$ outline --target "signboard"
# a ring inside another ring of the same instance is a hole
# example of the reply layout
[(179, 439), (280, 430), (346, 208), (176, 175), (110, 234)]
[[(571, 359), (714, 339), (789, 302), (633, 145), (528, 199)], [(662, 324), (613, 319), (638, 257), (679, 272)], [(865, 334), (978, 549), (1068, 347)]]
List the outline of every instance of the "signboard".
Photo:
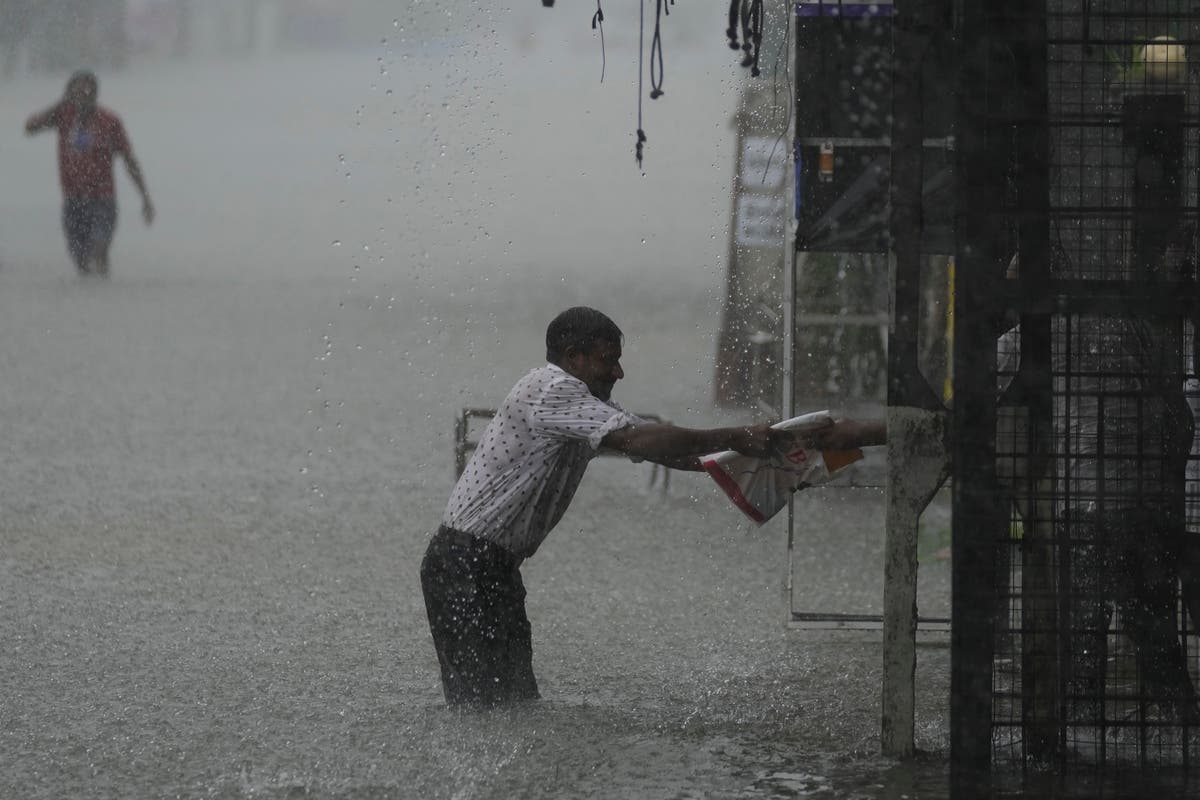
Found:
[(784, 183), (787, 169), (786, 149), (780, 145), (778, 136), (747, 135), (741, 141), (741, 156), (736, 193), (735, 226), (735, 243), (738, 248), (751, 247), (774, 248), (777, 253), (785, 242), (788, 209)]

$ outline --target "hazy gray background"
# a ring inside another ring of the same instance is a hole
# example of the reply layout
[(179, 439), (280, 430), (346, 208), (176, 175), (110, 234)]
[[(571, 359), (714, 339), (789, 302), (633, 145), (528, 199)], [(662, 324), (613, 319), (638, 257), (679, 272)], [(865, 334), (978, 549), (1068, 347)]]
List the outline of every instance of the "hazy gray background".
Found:
[[(128, 180), (117, 179), (122, 213), (108, 282), (75, 277), (61, 238), (53, 136), (23, 137), (24, 118), (57, 99), (69, 71), (87, 61), (21, 52), (0, 95), (0, 415), (0, 672), (4, 677), (0, 795), (18, 797), (626, 797), (938, 797), (942, 768), (900, 769), (878, 757), (878, 641), (788, 632), (783, 523), (751, 527), (702, 475), (677, 475), (667, 496), (645, 490), (646, 468), (597, 462), (560, 528), (525, 569), (543, 703), (532, 711), (462, 716), (444, 710), (417, 581), (417, 563), (452, 485), (452, 417), (462, 405), (496, 405), (515, 379), (542, 359), (544, 324), (564, 306), (584, 302), (608, 311), (627, 333), (622, 403), (696, 425), (746, 417), (711, 407), (714, 342), (720, 319), (734, 146), (730, 122), (743, 74), (723, 41), (725, 7), (676, 6), (665, 27), (666, 97), (645, 105), (645, 174), (635, 164), (637, 7), (610, 3), (606, 9), (607, 77), (585, 3), (482, 8), (472, 3), (260, 3), (262, 18), (306, 6), (307, 34), (259, 27), (257, 44), (219, 35), (222, 3), (193, 3), (195, 39), (185, 48), (142, 18), (123, 66), (99, 64), (101, 103), (122, 114), (160, 214), (147, 230)], [(878, 608), (879, 493), (851, 490), (814, 495), (803, 528), (801, 592), (856, 607)], [(945, 652), (922, 651), (918, 746), (944, 753)], [(855, 554), (834, 569), (805, 561), (816, 553)]]

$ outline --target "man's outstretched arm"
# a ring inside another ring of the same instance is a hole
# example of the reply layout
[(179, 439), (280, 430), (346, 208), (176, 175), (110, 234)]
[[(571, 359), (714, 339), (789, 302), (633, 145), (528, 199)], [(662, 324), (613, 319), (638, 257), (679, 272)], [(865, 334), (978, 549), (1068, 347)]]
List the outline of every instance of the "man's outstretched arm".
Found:
[(725, 450), (732, 450), (755, 457), (768, 457), (772, 452), (785, 449), (795, 441), (795, 433), (771, 429), (767, 424), (708, 429), (690, 429), (667, 424), (653, 423), (622, 428), (606, 435), (601, 443), (603, 447), (680, 469), (699, 469), (698, 456)]
[(25, 125), (25, 131), (27, 135), (33, 135), (42, 131), (56, 127), (59, 109), (59, 104), (55, 104), (54, 106), (41, 112), (36, 113), (29, 117)]

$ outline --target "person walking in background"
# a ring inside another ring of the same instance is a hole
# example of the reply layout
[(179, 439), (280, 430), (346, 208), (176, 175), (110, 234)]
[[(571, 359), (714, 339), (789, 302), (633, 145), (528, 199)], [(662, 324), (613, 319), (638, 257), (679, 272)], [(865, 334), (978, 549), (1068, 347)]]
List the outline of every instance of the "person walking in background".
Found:
[(71, 258), (81, 274), (95, 273), (103, 276), (109, 273), (109, 251), (118, 219), (113, 168), (114, 155), (122, 155), (129, 175), (142, 197), (144, 219), (148, 225), (152, 223), (155, 213), (142, 173), (120, 118), (112, 112), (97, 105), (99, 79), (89, 71), (78, 71), (71, 76), (62, 99), (50, 108), (30, 117), (24, 128), (29, 136), (52, 128), (58, 132), (58, 159), (60, 180), (64, 195), (62, 222)]

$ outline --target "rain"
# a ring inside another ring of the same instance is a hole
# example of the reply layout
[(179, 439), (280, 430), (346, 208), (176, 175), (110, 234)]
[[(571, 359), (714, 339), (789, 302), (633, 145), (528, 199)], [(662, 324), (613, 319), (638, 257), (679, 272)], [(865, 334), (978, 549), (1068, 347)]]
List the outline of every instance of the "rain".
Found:
[[(883, 462), (870, 454), (850, 484), (798, 494), (794, 562), (781, 518), (757, 527), (703, 474), (677, 473), (665, 490), (646, 465), (598, 458), (559, 527), (523, 569), (542, 701), (531, 707), (464, 713), (445, 709), (417, 569), (454, 484), (454, 421), (462, 408), (497, 406), (517, 378), (544, 361), (544, 326), (560, 310), (581, 303), (605, 310), (625, 331), (624, 378), (613, 394), (624, 407), (692, 427), (743, 424), (762, 412), (714, 403), (719, 331), (725, 311), (738, 98), (749, 75), (723, 41), (724, 9), (674, 6), (663, 32), (662, 98), (641, 97), (643, 164), (634, 161), (639, 109), (639, 9), (634, 3), (605, 5), (602, 43), (589, 6), (328, 0), (1, 3), (0, 410), (6, 446), (0, 464), (0, 673), (3, 677), (0, 797), (676, 798), (934, 798), (947, 796), (949, 657), (946, 636), (918, 650), (915, 762), (881, 756), (879, 632), (789, 628), (794, 608), (878, 615), (882, 598)], [(73, 70), (96, 72), (100, 104), (121, 117), (158, 214), (148, 226), (123, 164), (116, 168), (118, 214), (109, 275), (77, 274), (63, 238), (54, 132), (25, 136), (24, 121), (58, 101)], [(925, 551), (934, 591), (944, 591), (950, 567)], [(766, 51), (760, 81), (778, 80)], [(929, 524), (948, 529), (945, 504)]]

